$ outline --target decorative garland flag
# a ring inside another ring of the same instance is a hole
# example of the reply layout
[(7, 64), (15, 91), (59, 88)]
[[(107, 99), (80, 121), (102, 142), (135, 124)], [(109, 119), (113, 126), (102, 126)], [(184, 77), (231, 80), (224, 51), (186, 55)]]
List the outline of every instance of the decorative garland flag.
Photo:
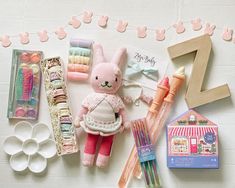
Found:
[[(124, 20), (117, 20), (110, 18), (106, 15), (97, 15), (90, 11), (86, 11), (76, 16), (72, 16), (70, 20), (68, 21), (68, 25), (75, 29), (79, 29), (82, 23), (86, 24), (90, 24), (93, 20), (94, 17), (98, 17), (97, 25), (103, 29), (107, 28), (108, 22), (117, 22), (115, 30), (118, 32), (123, 33), (128, 30), (133, 30), (133, 26), (129, 26), (128, 21)], [(166, 39), (165, 33), (171, 29), (175, 29), (176, 34), (183, 34), (186, 30), (185, 24), (188, 22), (180, 20), (175, 23), (167, 28), (168, 29), (162, 28), (151, 28), (147, 26), (134, 26), (136, 29), (136, 36), (139, 38), (146, 38), (148, 34), (148, 31), (154, 31), (156, 41), (162, 41)], [(43, 30), (35, 33), (23, 32), (17, 35), (13, 35), (11, 36), (7, 34), (0, 36), (0, 41), (2, 46), (6, 48), (12, 44), (11, 39), (14, 38), (19, 38), (20, 44), (27, 45), (30, 41), (30, 37), (37, 35), (39, 38), (40, 42), (46, 42), (49, 40), (48, 30)], [(199, 31), (203, 29), (203, 33), (212, 36), (214, 33), (217, 26), (208, 22), (203, 22), (200, 18), (196, 18), (190, 21), (192, 31)], [(221, 37), (224, 41), (231, 42), (232, 40), (235, 45), (235, 37), (233, 34), (234, 29), (225, 26), (222, 32)], [(59, 40), (63, 40), (67, 35), (66, 29), (67, 25), (59, 27), (54, 31), (50, 32), (50, 34), (56, 34)], [(218, 27), (217, 30), (221, 30)]]

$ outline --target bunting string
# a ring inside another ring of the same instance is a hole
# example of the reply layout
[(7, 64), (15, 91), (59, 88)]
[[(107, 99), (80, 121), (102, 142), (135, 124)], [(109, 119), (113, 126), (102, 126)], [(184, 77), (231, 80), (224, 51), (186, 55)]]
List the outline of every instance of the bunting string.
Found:
[(68, 20), (67, 25), (61, 26), (50, 32), (46, 29), (44, 29), (35, 33), (24, 32), (14, 35), (9, 35), (7, 34), (0, 36), (0, 42), (2, 46), (6, 48), (12, 45), (12, 38), (18, 38), (22, 45), (26, 45), (30, 43), (30, 37), (37, 36), (40, 42), (48, 42), (51, 35), (56, 35), (59, 40), (63, 40), (67, 37), (67, 33), (66, 28), (71, 27), (74, 29), (79, 29), (82, 24), (91, 24), (94, 20), (98, 20), (96, 25), (101, 28), (106, 29), (109, 22), (115, 22), (117, 27), (113, 28), (116, 32), (123, 33), (127, 31), (127, 30), (134, 31), (137, 38), (143, 39), (147, 37), (148, 35), (153, 34), (156, 42), (163, 42), (166, 38), (166, 34), (169, 30), (174, 29), (176, 34), (179, 35), (186, 32), (186, 25), (190, 25), (190, 28), (187, 28), (187, 30), (196, 31), (202, 31), (202, 34), (209, 34), (211, 37), (217, 29), (221, 34), (221, 39), (227, 42), (233, 42), (235, 45), (235, 37), (233, 33), (234, 29), (228, 26), (222, 27), (216, 27), (216, 25), (209, 22), (203, 21), (199, 18), (194, 19), (189, 21), (180, 20), (166, 28), (161, 27), (155, 28), (149, 27), (145, 25), (131, 25), (128, 21), (124, 20), (119, 20), (108, 17), (110, 16), (104, 15), (95, 14), (91, 11), (85, 11), (75, 16), (72, 16), (70, 20)]

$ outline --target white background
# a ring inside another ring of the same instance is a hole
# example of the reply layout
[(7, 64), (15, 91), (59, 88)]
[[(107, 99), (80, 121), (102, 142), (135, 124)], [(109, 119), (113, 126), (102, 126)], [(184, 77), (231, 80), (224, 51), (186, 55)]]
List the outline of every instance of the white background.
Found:
[[(169, 170), (166, 165), (166, 143), (164, 131), (156, 148), (163, 186), (169, 188), (196, 188), (200, 187), (235, 188), (235, 141), (234, 137), (235, 127), (234, 123), (235, 117), (234, 99), (235, 87), (235, 44), (231, 42), (226, 42), (221, 39), (221, 34), (223, 27), (228, 26), (235, 28), (235, 0), (196, 0), (166, 0), (162, 1), (150, 0), (125, 0), (113, 1), (98, 0), (94, 1), (86, 0), (1, 0), (0, 7), (0, 36), (5, 34), (12, 35), (17, 35), (21, 32), (27, 31), (31, 34), (43, 29), (54, 32), (57, 27), (66, 25), (72, 16), (80, 13), (84, 10), (90, 10), (99, 15), (105, 14), (114, 19), (123, 19), (129, 21), (129, 25), (146, 25), (152, 28), (161, 26), (166, 28), (179, 19), (186, 21), (199, 17), (206, 21), (216, 24), (218, 28), (212, 38), (213, 48), (204, 85), (205, 88), (211, 88), (228, 82), (232, 94), (231, 98), (224, 99), (195, 109), (219, 125), (220, 151), (220, 169), (216, 170), (202, 169), (187, 169)], [(193, 58), (191, 54), (177, 60), (178, 64), (172, 63), (169, 59), (166, 48), (172, 44), (200, 35), (203, 31), (196, 32), (192, 31), (190, 23), (186, 23), (186, 32), (178, 36), (172, 28), (166, 34), (166, 40), (162, 42), (155, 41), (155, 31), (149, 31), (147, 39), (137, 39), (135, 30), (129, 30), (122, 34), (115, 31), (116, 22), (111, 22), (106, 30), (97, 27), (97, 17), (94, 17), (93, 24), (83, 25), (77, 30), (69, 26), (65, 28), (69, 35), (65, 40), (59, 41), (53, 33), (47, 43), (40, 43), (36, 34), (31, 37), (30, 45), (21, 45), (17, 37), (12, 39), (13, 44), (8, 48), (0, 48), (0, 150), (0, 188), (13, 187), (21, 188), (32, 187), (95, 187), (117, 187), (117, 183), (133, 142), (132, 134), (128, 133), (118, 135), (115, 141), (110, 165), (104, 170), (95, 168), (88, 169), (82, 166), (80, 154), (57, 158), (50, 160), (47, 171), (41, 175), (35, 175), (31, 173), (18, 174), (12, 171), (8, 163), (8, 158), (2, 148), (2, 143), (5, 138), (13, 133), (13, 122), (9, 122), (6, 117), (11, 63), (12, 48), (36, 50), (42, 50), (46, 57), (61, 56), (66, 63), (68, 51), (68, 42), (70, 37), (90, 38), (103, 44), (106, 53), (109, 58), (117, 47), (129, 45), (157, 54), (161, 59), (171, 62), (166, 72), (170, 75), (181, 64), (186, 65), (186, 73), (189, 77)], [(72, 110), (74, 114), (78, 111), (81, 101), (91, 89), (88, 84), (68, 83), (72, 104)], [(168, 122), (188, 109), (184, 100), (185, 85), (177, 97)], [(40, 114), (39, 121), (46, 123), (50, 126), (50, 121), (43, 84), (41, 93)], [(132, 119), (142, 117), (146, 114), (147, 107), (142, 104), (138, 107), (128, 108), (128, 116)], [(144, 181), (132, 180), (129, 187), (144, 187)], [(80, 139), (81, 149), (83, 149), (84, 135)]]

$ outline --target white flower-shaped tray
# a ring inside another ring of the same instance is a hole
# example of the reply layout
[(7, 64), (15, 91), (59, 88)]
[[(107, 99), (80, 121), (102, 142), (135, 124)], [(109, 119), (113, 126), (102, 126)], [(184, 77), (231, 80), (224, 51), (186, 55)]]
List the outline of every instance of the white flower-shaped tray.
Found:
[(27, 168), (34, 173), (41, 173), (46, 169), (47, 165), (47, 159), (55, 156), (56, 152), (56, 145), (54, 140), (50, 139), (50, 131), (47, 125), (41, 123), (37, 123), (34, 127), (31, 123), (25, 121), (21, 121), (15, 125), (14, 131), (14, 135), (9, 137), (4, 141), (3, 146), (5, 152), (10, 155), (10, 165), (13, 170), (20, 172), (26, 170)]

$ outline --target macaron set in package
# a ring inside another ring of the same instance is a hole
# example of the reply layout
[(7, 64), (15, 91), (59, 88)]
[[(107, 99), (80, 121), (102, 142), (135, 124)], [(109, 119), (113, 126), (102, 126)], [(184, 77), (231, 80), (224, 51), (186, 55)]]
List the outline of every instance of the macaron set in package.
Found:
[(38, 117), (38, 112), (40, 95), (41, 75), (40, 66), (40, 62), (43, 57), (43, 53), (40, 51), (16, 50), (13, 50), (11, 76), (9, 95), (8, 106), (8, 113), (7, 115), (9, 119), (29, 119), (36, 120)]
[(60, 155), (74, 153), (78, 151), (78, 146), (76, 138), (75, 128), (73, 122), (71, 111), (69, 107), (69, 103), (68, 94), (66, 87), (64, 76), (63, 65), (59, 56), (54, 58), (45, 59), (45, 60), (41, 62), (42, 71), (44, 79), (46, 94), (51, 118), (51, 122), (57, 147), (57, 154)]
[(91, 40), (81, 39), (77, 39), (75, 38), (70, 40), (70, 45), (68, 61), (67, 70), (68, 70), (67, 75), (68, 80), (75, 81), (83, 81), (88, 79), (89, 77), (89, 72), (91, 67), (92, 59), (92, 47), (93, 41)]

